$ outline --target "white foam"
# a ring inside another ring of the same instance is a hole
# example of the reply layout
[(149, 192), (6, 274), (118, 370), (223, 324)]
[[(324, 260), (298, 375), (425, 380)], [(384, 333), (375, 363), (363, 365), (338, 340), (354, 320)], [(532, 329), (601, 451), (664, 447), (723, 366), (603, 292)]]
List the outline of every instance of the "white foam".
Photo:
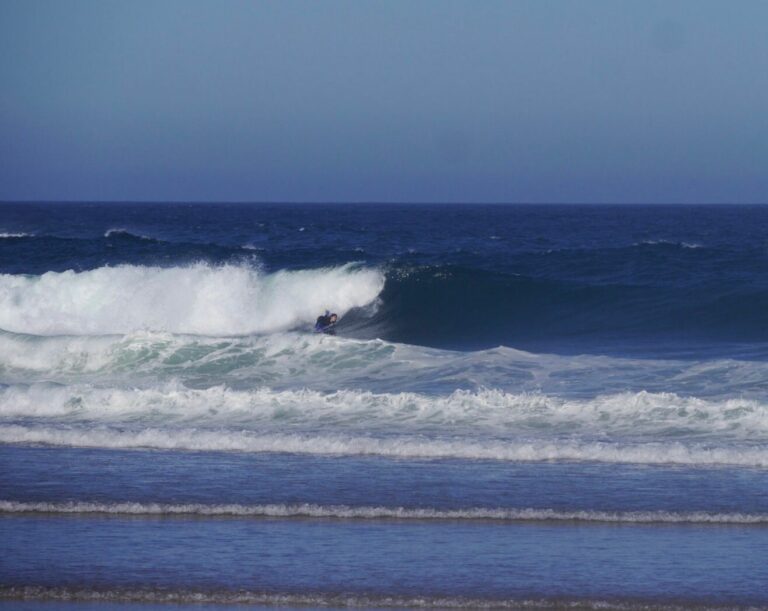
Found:
[[(635, 402), (646, 404), (666, 391), (673, 407), (695, 407), (683, 397), (693, 395), (706, 399), (748, 398), (768, 402), (763, 382), (768, 374), (768, 362), (727, 360), (697, 361), (641, 360), (582, 355), (568, 357), (530, 353), (502, 347), (476, 352), (458, 352), (373, 340), (360, 340), (298, 331), (230, 337), (211, 337), (154, 331), (136, 331), (123, 335), (59, 336), (49, 337), (0, 331), (0, 375), (5, 383), (37, 381), (115, 383), (116, 377), (129, 386), (142, 386), (145, 380), (194, 379), (197, 386), (226, 383), (258, 387), (264, 385), (325, 390), (356, 388), (376, 390), (426, 390), (443, 393), (459, 388), (494, 388), (510, 391), (582, 397), (617, 396), (620, 391), (650, 391)], [(375, 308), (376, 300), (361, 311)], [(677, 390), (680, 402), (670, 392)]]
[(0, 444), (40, 444), (56, 446), (120, 449), (147, 449), (205, 451), (233, 451), (253, 453), (284, 453), (333, 456), (350, 455), (408, 458), (492, 460), (516, 462), (568, 461), (581, 462), (624, 463), (659, 465), (729, 465), (751, 467), (768, 467), (768, 447), (764, 444), (745, 446), (715, 446), (695, 443), (671, 442), (630, 443), (568, 440), (490, 440), (459, 438), (454, 439), (398, 436), (380, 438), (369, 436), (276, 433), (266, 434), (241, 430), (209, 430), (193, 428), (145, 428), (138, 430), (103, 427), (82, 429), (9, 424), (0, 426)]
[(17, 232), (0, 232), (0, 239), (18, 238), (27, 237), (32, 237), (32, 234)]
[(481, 507), (461, 509), (415, 508), (376, 506), (322, 505), (307, 503), (283, 504), (211, 504), (189, 503), (179, 504), (128, 502), (114, 502), (110, 503), (81, 501), (63, 502), (27, 502), (0, 500), (0, 513), (104, 514), (114, 515), (244, 517), (351, 519), (367, 520), (388, 519), (406, 520), (467, 521), (487, 520), (511, 522), (545, 521), (550, 522), (585, 522), (635, 524), (666, 523), (675, 524), (732, 524), (755, 525), (768, 524), (768, 514), (720, 513), (698, 511), (690, 512), (656, 511), (620, 511), (612, 512), (589, 510), (564, 511), (544, 508), (485, 508)]
[(609, 600), (574, 598), (511, 599), (458, 597), (421, 595), (368, 595), (356, 593), (297, 592), (251, 591), (242, 589), (230, 590), (219, 588), (214, 590), (159, 588), (83, 587), (60, 587), (29, 585), (23, 586), (0, 586), (0, 599), (14, 600), (75, 601), (107, 603), (116, 602), (175, 604), (251, 605), (298, 608), (367, 609), (377, 608), (390, 609), (487, 609), (544, 610), (563, 609), (605, 611), (689, 611), (694, 608), (703, 611), (733, 611), (733, 606), (708, 606), (677, 601), (665, 603), (656, 598), (651, 601), (633, 599), (619, 600), (613, 597)]
[[(0, 373), (5, 383), (47, 381), (69, 383), (95, 382), (115, 384), (117, 380), (131, 387), (142, 385), (148, 377), (156, 384), (160, 379), (195, 379), (199, 385), (202, 378), (219, 385), (224, 379), (253, 387), (282, 381), (301, 388), (308, 385), (328, 389), (333, 385), (343, 385), (351, 378), (365, 378), (368, 369), (375, 370), (378, 380), (388, 376), (404, 383), (412, 380), (417, 358), (422, 369), (432, 370), (447, 358), (440, 352), (398, 346), (379, 340), (361, 341), (315, 333), (291, 332), (221, 338), (143, 331), (122, 335), (100, 336), (63, 336), (47, 337), (0, 332)], [(394, 357), (394, 353), (404, 353), (408, 358)]]
[(123, 228), (111, 228), (104, 233), (105, 238), (113, 236), (125, 235), (145, 240), (152, 240), (153, 238), (141, 234), (137, 234)]
[(768, 439), (768, 404), (746, 399), (707, 400), (668, 393), (621, 393), (585, 399), (569, 399), (536, 393), (510, 393), (488, 389), (475, 392), (460, 390), (441, 396), (409, 392), (387, 393), (353, 390), (326, 392), (310, 390), (234, 389), (221, 385), (196, 390), (174, 381), (160, 385), (146, 388), (99, 387), (88, 384), (67, 385), (44, 383), (10, 385), (0, 389), (0, 416), (4, 421), (33, 417), (51, 424), (81, 422), (98, 423), (124, 422), (151, 424), (159, 420), (170, 426), (181, 423), (204, 427), (294, 429), (318, 430), (321, 426), (348, 431), (373, 431), (381, 433), (428, 433), (432, 435), (494, 436), (523, 435), (551, 438), (609, 438), (615, 440), (697, 440), (764, 442)]
[(681, 248), (694, 249), (702, 248), (704, 246), (698, 243), (692, 242), (679, 242), (663, 239), (656, 240), (644, 240), (640, 242), (634, 244), (635, 246), (646, 245), (665, 245), (681, 247)]
[(83, 272), (49, 272), (39, 276), (0, 274), (0, 328), (11, 332), (44, 335), (94, 335), (128, 333), (140, 330), (148, 330), (207, 335), (237, 335), (272, 332), (310, 323), (327, 308), (342, 315), (351, 309), (372, 303), (383, 288), (384, 276), (380, 271), (347, 265), (334, 268), (277, 272), (269, 275), (245, 265), (196, 265), (166, 268), (134, 266), (105, 267)]

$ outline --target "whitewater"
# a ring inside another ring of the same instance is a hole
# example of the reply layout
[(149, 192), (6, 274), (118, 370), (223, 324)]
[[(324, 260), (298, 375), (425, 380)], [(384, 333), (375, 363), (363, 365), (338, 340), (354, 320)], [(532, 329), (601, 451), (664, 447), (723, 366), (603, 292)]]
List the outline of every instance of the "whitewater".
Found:
[[(371, 320), (379, 304), (386, 277), (381, 270), (350, 264), (338, 267), (268, 273), (244, 264), (215, 266), (199, 264), (168, 268), (129, 266), (101, 267), (90, 271), (0, 276), (0, 369), (6, 380), (0, 388), (0, 442), (66, 446), (378, 455), (382, 456), (484, 458), (504, 460), (586, 460), (650, 463), (768, 465), (768, 402), (764, 393), (755, 391), (754, 379), (766, 375), (765, 365), (727, 360), (702, 363), (584, 356), (567, 358), (503, 348), (464, 352), (310, 333), (314, 315), (327, 307), (344, 316), (356, 309), (358, 321)], [(595, 393), (596, 387), (609, 388), (618, 370), (623, 391)], [(702, 382), (725, 376), (716, 388)]]
[(282, 271), (267, 275), (252, 267), (228, 265), (219, 267), (197, 264), (181, 268), (169, 268), (130, 266), (104, 267), (82, 272), (48, 272), (40, 276), (0, 275), (0, 328), (7, 331), (40, 335), (104, 335), (142, 330), (207, 335), (231, 335), (272, 332), (310, 323), (325, 308), (331, 307), (343, 316), (352, 308), (369, 305), (383, 288), (383, 276), (375, 270), (355, 269), (350, 265), (324, 270)]
[[(768, 349), (763, 313), (768, 265), (760, 231), (768, 222), (761, 208), (701, 210), (627, 208), (628, 219), (618, 224), (611, 208), (491, 207), (333, 208), (317, 220), (317, 207), (113, 206), (92, 218), (78, 204), (2, 205), (0, 219), (0, 532), (15, 563), (0, 569), (0, 599), (206, 602), (228, 604), (238, 591), (255, 604), (388, 604), (435, 606), (536, 606), (554, 598), (568, 605), (748, 605), (768, 604), (759, 587), (768, 558)], [(326, 309), (340, 315), (336, 336), (313, 332), (314, 321)], [(48, 550), (29, 548), (23, 538), (33, 532), (47, 533)], [(234, 577), (230, 567), (248, 562), (261, 570)], [(181, 566), (168, 563), (163, 548), (187, 559)]]

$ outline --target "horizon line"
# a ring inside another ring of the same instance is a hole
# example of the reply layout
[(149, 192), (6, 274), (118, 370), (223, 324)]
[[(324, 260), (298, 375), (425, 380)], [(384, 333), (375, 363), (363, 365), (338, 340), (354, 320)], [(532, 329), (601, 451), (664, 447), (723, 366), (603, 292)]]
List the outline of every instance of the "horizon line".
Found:
[(343, 200), (339, 201), (329, 200), (304, 201), (300, 200), (196, 200), (174, 199), (163, 200), (143, 199), (0, 199), (0, 205), (11, 204), (158, 204), (227, 205), (386, 205), (401, 206), (416, 205), (433, 206), (437, 205), (522, 206), (555, 206), (560, 205), (593, 206), (760, 206), (768, 204), (768, 201), (758, 202), (674, 202), (600, 202), (578, 201), (464, 201), (411, 201)]

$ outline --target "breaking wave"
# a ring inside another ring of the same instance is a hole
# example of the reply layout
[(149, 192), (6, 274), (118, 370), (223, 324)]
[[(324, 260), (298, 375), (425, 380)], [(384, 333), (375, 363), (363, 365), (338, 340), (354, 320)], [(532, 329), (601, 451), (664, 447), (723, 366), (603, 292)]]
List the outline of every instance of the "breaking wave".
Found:
[[(563, 271), (544, 256), (520, 263), (522, 273), (479, 269), (452, 264), (410, 266), (402, 262), (390, 262), (375, 268), (350, 263), (315, 269), (286, 269), (268, 272), (233, 258), (245, 256), (241, 249), (186, 244), (185, 257), (203, 257), (200, 248), (217, 250), (208, 256), (221, 264), (198, 263), (168, 267), (128, 264), (96, 267), (86, 271), (48, 271), (40, 275), (0, 274), (0, 330), (40, 335), (99, 335), (128, 333), (140, 330), (218, 336), (272, 333), (307, 325), (327, 308), (345, 314), (344, 335), (364, 339), (379, 338), (412, 345), (468, 350), (505, 346), (565, 345), (587, 339), (600, 345), (641, 346), (651, 338), (682, 339), (726, 347), (731, 343), (768, 341), (763, 314), (768, 303), (768, 289), (759, 283), (738, 292), (716, 284), (675, 285), (654, 259), (639, 277), (578, 277), (579, 270), (593, 268), (595, 260), (569, 262), (574, 268), (568, 281), (558, 276)], [(114, 228), (107, 233), (108, 239), (130, 239), (146, 245), (154, 241)], [(357, 308), (378, 305), (361, 315)], [(707, 262), (695, 260), (685, 264), (702, 266)], [(160, 257), (154, 250), (146, 257)], [(623, 267), (634, 267), (633, 259)]]
[(215, 266), (199, 263), (185, 267), (147, 267), (126, 265), (99, 268), (88, 271), (48, 272), (39, 276), (0, 274), (0, 329), (20, 333), (43, 335), (98, 335), (127, 333), (139, 330), (151, 330), (206, 335), (238, 335), (279, 331), (310, 323), (325, 309), (332, 309), (343, 315), (352, 309), (372, 304), (383, 288), (385, 276), (379, 271), (349, 264), (333, 268), (265, 273), (246, 265), (229, 265)]

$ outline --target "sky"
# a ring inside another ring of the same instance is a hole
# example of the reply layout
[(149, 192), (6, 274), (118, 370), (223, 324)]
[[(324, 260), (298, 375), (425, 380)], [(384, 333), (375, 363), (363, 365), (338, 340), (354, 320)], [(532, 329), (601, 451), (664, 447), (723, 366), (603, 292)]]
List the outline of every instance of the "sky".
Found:
[(767, 203), (768, 197), (768, 0), (468, 0), (309, 0), (0, 0), (0, 200), (398, 202)]

